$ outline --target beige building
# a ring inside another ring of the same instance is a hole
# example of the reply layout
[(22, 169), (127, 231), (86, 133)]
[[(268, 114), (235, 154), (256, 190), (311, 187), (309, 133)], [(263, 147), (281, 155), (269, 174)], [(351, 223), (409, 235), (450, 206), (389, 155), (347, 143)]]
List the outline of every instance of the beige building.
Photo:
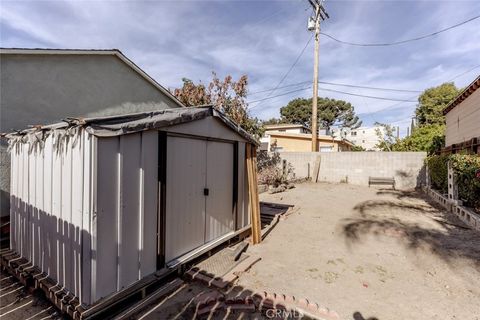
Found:
[[(276, 132), (269, 133), (270, 144), (276, 143), (276, 151), (305, 152), (311, 151), (312, 145), (312, 135), (309, 133), (298, 133)], [(318, 138), (318, 150), (321, 152), (334, 152), (351, 151), (353, 144), (345, 139), (332, 138), (331, 136), (319, 135)]]
[(445, 108), (444, 113), (446, 120), (446, 139), (445, 144), (447, 148), (455, 144), (470, 143), (474, 137), (480, 139), (480, 90), (476, 90), (480, 87), (480, 76), (479, 76), (468, 86)]

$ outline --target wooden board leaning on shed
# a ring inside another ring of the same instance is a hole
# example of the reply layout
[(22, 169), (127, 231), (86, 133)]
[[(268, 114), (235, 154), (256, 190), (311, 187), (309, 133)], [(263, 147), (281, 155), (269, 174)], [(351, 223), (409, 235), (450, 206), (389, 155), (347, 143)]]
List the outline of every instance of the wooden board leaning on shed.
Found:
[(246, 162), (248, 178), (249, 201), (249, 205), (251, 216), (252, 240), (253, 244), (257, 244), (261, 242), (261, 226), (260, 209), (258, 193), (257, 170), (256, 148), (253, 144), (246, 143)]

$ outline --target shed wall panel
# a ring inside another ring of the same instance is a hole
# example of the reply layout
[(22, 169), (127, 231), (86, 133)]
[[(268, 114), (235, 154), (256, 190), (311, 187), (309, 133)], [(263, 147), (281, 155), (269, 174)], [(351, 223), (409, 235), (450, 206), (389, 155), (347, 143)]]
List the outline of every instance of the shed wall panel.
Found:
[(80, 297), (81, 277), (81, 233), (83, 226), (83, 196), (84, 174), (84, 142), (81, 135), (76, 137), (72, 148), (72, 171), (71, 202), (70, 242), (71, 243), (72, 267), (72, 280), (73, 278), (72, 290), (76, 296)]
[(72, 183), (73, 185), (72, 176), (72, 139), (65, 139), (61, 146), (65, 149), (62, 153), (62, 188), (61, 211), (62, 216), (61, 221), (61, 226), (62, 232), (61, 239), (63, 250), (63, 263), (64, 267), (62, 284), (70, 290), (73, 288), (73, 278), (72, 247), (71, 221), (72, 219)]
[(92, 293), (94, 301), (111, 293), (117, 291), (118, 237), (117, 231), (118, 227), (119, 193), (119, 170), (120, 166), (119, 147), (119, 137), (98, 139), (96, 152), (97, 162), (97, 202), (96, 215), (93, 219), (94, 229), (94, 241), (96, 245), (93, 258), (95, 262), (93, 273), (95, 287)]
[(18, 234), (17, 225), (17, 218), (19, 201), (18, 194), (18, 186), (19, 182), (18, 169), (19, 164), (18, 153), (14, 147), (11, 152), (11, 165), (10, 169), (11, 179), (11, 189), (10, 200), (11, 204), (10, 211), (10, 235), (11, 233), (10, 242), (10, 249), (17, 251), (17, 238)]
[(141, 231), (141, 245), (139, 249), (140, 277), (143, 277), (156, 271), (157, 219), (158, 193), (158, 132), (153, 130), (142, 133), (142, 164), (141, 173), (142, 177), (141, 181), (142, 185), (142, 203), (143, 217), (140, 225)]
[(39, 251), (38, 261), (37, 265), (43, 270), (45, 270), (45, 254), (47, 246), (46, 229), (47, 225), (45, 217), (45, 195), (44, 197), (45, 190), (44, 186), (45, 176), (44, 170), (45, 154), (43, 148), (38, 148), (36, 159), (36, 188), (36, 205), (35, 218), (36, 230), (38, 235)]
[(247, 226), (249, 224), (248, 215), (248, 184), (246, 178), (247, 177), (246, 170), (245, 143), (240, 142), (238, 146), (238, 195), (237, 206), (238, 204), (237, 223), (238, 229)]
[(141, 133), (121, 136), (120, 141), (121, 171), (120, 169), (121, 197), (121, 203), (118, 248), (119, 255), (118, 259), (119, 273), (118, 271), (119, 283), (118, 290), (126, 287), (138, 279), (139, 262), (138, 259), (139, 239), (140, 201), (140, 181), (141, 159)]
[(28, 259), (31, 259), (31, 252), (30, 239), (31, 235), (29, 231), (30, 231), (30, 226), (29, 191), (29, 164), (30, 160), (29, 155), (29, 145), (23, 145), (23, 171), (22, 178), (23, 182), (22, 191), (22, 198), (24, 202), (22, 206), (23, 207), (22, 218), (22, 231), (23, 235), (22, 240), (22, 256)]
[(52, 186), (52, 214), (55, 225), (55, 232), (52, 233), (54, 245), (53, 252), (54, 257), (53, 258), (55, 265), (52, 271), (52, 277), (63, 284), (63, 253), (62, 234), (63, 228), (61, 207), (62, 199), (62, 155), (58, 149), (53, 149), (53, 163)]
[(44, 173), (43, 185), (44, 193), (44, 219), (43, 224), (45, 236), (44, 256), (45, 260), (43, 268), (49, 275), (53, 275), (54, 271), (56, 268), (56, 262), (54, 254), (54, 248), (56, 245), (55, 241), (56, 223), (52, 211), (53, 206), (52, 203), (53, 195), (52, 191), (53, 185), (52, 186), (53, 170), (53, 137), (50, 135), (45, 142), (45, 146), (43, 151), (44, 155), (43, 167)]
[(94, 256), (92, 252), (94, 249), (92, 245), (92, 223), (94, 207), (93, 206), (93, 195), (95, 194), (96, 184), (94, 181), (96, 175), (96, 171), (94, 165), (97, 163), (93, 161), (93, 151), (96, 145), (96, 138), (90, 136), (83, 131), (82, 133), (83, 151), (83, 187), (82, 210), (81, 254), (81, 286), (80, 299), (82, 303), (89, 304), (93, 302), (91, 293), (92, 287), (92, 260)]

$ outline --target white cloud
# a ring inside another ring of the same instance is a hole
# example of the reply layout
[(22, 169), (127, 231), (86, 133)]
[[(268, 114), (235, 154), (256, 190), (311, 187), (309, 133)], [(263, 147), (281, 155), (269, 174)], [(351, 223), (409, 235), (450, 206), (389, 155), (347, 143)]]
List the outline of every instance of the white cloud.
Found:
[[(126, 2), (108, 1), (102, 2), (82, 1), (62, 2), (58, 1), (16, 2), (2, 1), (0, 14), (1, 46), (6, 47), (107, 48), (118, 48), (164, 86), (172, 88), (180, 85), (183, 77), (208, 82), (213, 69), (221, 76), (231, 74), (235, 77), (245, 74), (249, 75), (251, 92), (275, 87), (311, 36), (306, 30), (306, 23), (309, 13), (307, 1), (208, 1)], [(320, 59), (320, 78), (325, 81), (373, 86), (420, 90), (442, 83), (480, 63), (480, 19), (432, 38), (399, 46), (370, 48), (345, 46), (321, 36)], [(381, 42), (396, 41), (418, 36), (438, 30), (471, 17), (474, 12), (480, 12), (480, 3), (476, 1), (329, 1), (326, 5), (331, 17), (322, 27), (323, 31), (338, 38), (354, 42)], [(398, 103), (320, 91), (320, 95), (350, 101), (367, 123), (375, 121), (398, 121), (403, 124), (413, 112), (416, 103), (400, 103), (400, 109), (393, 108), (368, 115), (363, 113), (376, 111)], [(311, 97), (311, 89), (267, 100), (260, 107), (251, 109), (253, 114), (262, 118), (278, 116), (278, 109), (294, 97)], [(312, 42), (283, 85), (312, 80)], [(412, 98), (413, 94), (336, 87), (321, 85), (324, 87), (362, 94), (402, 99)], [(478, 73), (478, 69), (457, 79), (456, 83), (461, 86), (466, 85)], [(277, 89), (273, 95), (281, 94), (300, 87)], [(252, 96), (251, 101), (268, 96), (267, 92)]]

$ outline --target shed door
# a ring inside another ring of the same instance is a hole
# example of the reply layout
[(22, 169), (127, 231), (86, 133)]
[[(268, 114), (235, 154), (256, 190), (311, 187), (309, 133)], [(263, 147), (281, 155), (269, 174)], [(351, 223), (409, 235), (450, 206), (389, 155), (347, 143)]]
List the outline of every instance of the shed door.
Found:
[(206, 243), (234, 230), (233, 197), (233, 166), (234, 144), (210, 141), (207, 144), (207, 170), (206, 185), (209, 190), (209, 194), (206, 198)]
[(206, 166), (206, 141), (200, 140), (168, 136), (167, 141), (166, 213), (165, 244), (165, 257), (167, 262), (195, 248), (204, 244), (205, 236), (205, 198), (203, 191), (205, 186)]
[(232, 231), (234, 227), (233, 201), (234, 147), (233, 143), (228, 143), (172, 136), (168, 136), (167, 141), (166, 215), (165, 258), (167, 262), (201, 246), (206, 243)]

